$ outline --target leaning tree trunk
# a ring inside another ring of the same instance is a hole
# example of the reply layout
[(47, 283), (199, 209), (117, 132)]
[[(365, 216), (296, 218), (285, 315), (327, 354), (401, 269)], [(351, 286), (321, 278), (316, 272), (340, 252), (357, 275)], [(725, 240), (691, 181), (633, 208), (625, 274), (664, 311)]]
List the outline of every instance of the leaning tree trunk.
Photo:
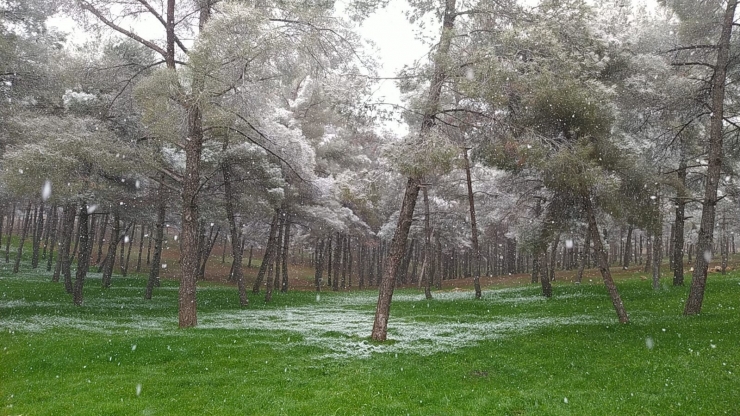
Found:
[(85, 278), (89, 267), (90, 257), (88, 222), (89, 217), (87, 204), (83, 201), (79, 213), (79, 228), (78, 226), (79, 250), (76, 277), (74, 282), (73, 293), (73, 303), (77, 306), (81, 306), (83, 301), (83, 287)]
[[(385, 341), (387, 337), (387, 327), (396, 274), (404, 254), (421, 181), (420, 176), (412, 175), (408, 179), (400, 211), (399, 217), (379, 287), (379, 294), (371, 338), (376, 341)], [(445, 70), (448, 58), (456, 15), (456, 0), (445, 0), (445, 6), (442, 31), (433, 66), (433, 73), (430, 85), (429, 94), (422, 119), (419, 138), (423, 141), (435, 124), (438, 110), (443, 83), (447, 77)]]
[(610, 273), (607, 256), (604, 250), (600, 235), (598, 229), (594, 209), (590, 200), (590, 196), (584, 196), (584, 206), (588, 219), (589, 227), (598, 263), (602, 277), (615, 309), (620, 323), (629, 323), (629, 318), (618, 291)]
[[(159, 286), (159, 276), (161, 265), (161, 258), (163, 246), (166, 211), (165, 186), (160, 182), (157, 198), (157, 218), (153, 232), (154, 236), (154, 252), (150, 266), (150, 271), (145, 292), (145, 299), (151, 299), (153, 294), (153, 290), (155, 286)], [(160, 181), (164, 180), (163, 175), (160, 175)], [(149, 242), (152, 241), (151, 235)]]
[(654, 290), (658, 290), (660, 286), (661, 266), (663, 253), (662, 249), (663, 231), (663, 217), (661, 211), (661, 195), (658, 193), (656, 200), (658, 207), (658, 223), (653, 234), (652, 257), (652, 286)]
[(712, 244), (714, 231), (715, 211), (718, 198), (717, 192), (723, 161), (723, 126), (725, 87), (731, 37), (737, 0), (728, 0), (720, 37), (717, 47), (717, 59), (712, 80), (711, 97), (712, 109), (710, 127), (708, 157), (708, 165), (705, 182), (705, 191), (696, 254), (696, 258), (690, 291), (685, 306), (684, 315), (693, 315), (701, 312), (706, 283), (708, 262), (711, 257)]

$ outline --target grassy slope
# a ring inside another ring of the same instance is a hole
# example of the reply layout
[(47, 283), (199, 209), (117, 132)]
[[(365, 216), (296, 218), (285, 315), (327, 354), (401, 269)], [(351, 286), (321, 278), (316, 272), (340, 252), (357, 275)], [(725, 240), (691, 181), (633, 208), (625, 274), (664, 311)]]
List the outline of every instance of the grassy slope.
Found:
[[(740, 414), (740, 353), (739, 308), (740, 278), (736, 275), (710, 277), (703, 315), (689, 318), (680, 316), (687, 289), (667, 286), (653, 293), (648, 282), (633, 277), (618, 283), (633, 323), (620, 327), (601, 284), (556, 284), (553, 300), (539, 300), (537, 287), (491, 293), (481, 302), (457, 295), (429, 302), (413, 296), (396, 296), (390, 326), (399, 343), (380, 347), (366, 359), (349, 354), (336, 358), (337, 349), (370, 344), (354, 332), (342, 330), (342, 313), (372, 315), (372, 292), (358, 295), (323, 293), (320, 304), (313, 293), (277, 294), (273, 305), (256, 298), (247, 312), (238, 311), (235, 288), (207, 284), (199, 293), (199, 312), (213, 323), (244, 313), (269, 313), (248, 319), (271, 319), (294, 310), (309, 315), (315, 306), (335, 302), (324, 333), (255, 329), (250, 324), (176, 330), (176, 283), (166, 280), (152, 302), (142, 300), (144, 278), (116, 278), (112, 289), (101, 290), (97, 274), (87, 282), (85, 307), (75, 308), (61, 285), (48, 282), (48, 274), (27, 271), (12, 277), (3, 262), (0, 271), (0, 414), (261, 414), (442, 414), (591, 414)], [(442, 352), (430, 341), (402, 341), (400, 321), (423, 327), (449, 328), (450, 341)], [(467, 342), (459, 324), (522, 322), (522, 327)], [(353, 295), (364, 302), (342, 302)]]

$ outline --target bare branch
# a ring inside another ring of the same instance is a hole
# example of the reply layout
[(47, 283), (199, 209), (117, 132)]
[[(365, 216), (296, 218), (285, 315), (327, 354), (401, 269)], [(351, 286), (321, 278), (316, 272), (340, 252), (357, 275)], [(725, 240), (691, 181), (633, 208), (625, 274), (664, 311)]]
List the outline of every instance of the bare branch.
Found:
[(164, 49), (152, 42), (143, 38), (135, 33), (132, 32), (121, 27), (106, 17), (97, 9), (88, 2), (83, 0), (80, 0), (80, 4), (83, 9), (89, 11), (107, 26), (114, 30), (135, 41), (136, 41), (149, 48), (166, 58), (167, 54)]
[[(167, 25), (163, 17), (145, 0), (136, 0), (141, 3), (166, 29)], [(188, 50), (177, 36), (176, 36), (174, 40), (183, 52), (187, 54)]]

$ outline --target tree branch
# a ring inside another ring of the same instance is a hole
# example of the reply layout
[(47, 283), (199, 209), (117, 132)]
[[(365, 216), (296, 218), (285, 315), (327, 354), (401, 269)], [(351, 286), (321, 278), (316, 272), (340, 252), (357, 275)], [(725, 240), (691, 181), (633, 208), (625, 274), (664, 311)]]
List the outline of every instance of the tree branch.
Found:
[[(163, 18), (146, 0), (136, 0), (141, 4), (166, 28), (167, 24)], [(174, 40), (179, 47), (183, 52), (187, 54), (188, 50), (177, 36), (176, 36)]]
[(154, 43), (141, 37), (137, 34), (123, 28), (113, 22), (106, 17), (98, 10), (88, 2), (80, 0), (80, 4), (83, 10), (87, 10), (97, 17), (99, 20), (112, 29), (136, 41), (158, 53), (166, 58), (166, 51)]

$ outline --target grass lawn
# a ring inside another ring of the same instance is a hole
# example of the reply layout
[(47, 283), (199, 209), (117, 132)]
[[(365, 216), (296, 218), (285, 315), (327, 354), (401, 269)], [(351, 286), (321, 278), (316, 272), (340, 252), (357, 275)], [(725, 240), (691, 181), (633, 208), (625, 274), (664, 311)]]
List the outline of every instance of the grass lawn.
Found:
[(657, 292), (637, 276), (617, 281), (632, 323), (620, 326), (605, 290), (598, 280), (578, 286), (556, 282), (552, 300), (541, 299), (538, 286), (489, 288), (478, 302), (470, 291), (435, 292), (435, 300), (428, 301), (416, 290), (399, 290), (395, 294), (389, 329), (391, 341), (381, 345), (369, 341), (377, 292), (330, 293), (296, 292), (275, 295), (274, 301), (266, 306), (261, 297), (252, 297), (249, 309), (239, 309), (236, 288), (210, 283), (199, 286), (199, 327), (186, 330), (177, 329), (177, 283), (166, 279), (151, 301), (143, 300), (144, 277), (114, 278), (112, 289), (100, 289), (100, 275), (93, 273), (86, 283), (84, 307), (74, 307), (62, 284), (50, 283), (50, 274), (24, 269), (15, 276), (6, 263), (0, 264), (0, 414), (15, 415), (65, 414), (178, 415), (188, 414), (321, 415), (559, 415), (740, 414), (740, 276), (711, 274), (702, 315), (691, 318), (680, 316), (688, 287), (675, 288), (667, 285)]

